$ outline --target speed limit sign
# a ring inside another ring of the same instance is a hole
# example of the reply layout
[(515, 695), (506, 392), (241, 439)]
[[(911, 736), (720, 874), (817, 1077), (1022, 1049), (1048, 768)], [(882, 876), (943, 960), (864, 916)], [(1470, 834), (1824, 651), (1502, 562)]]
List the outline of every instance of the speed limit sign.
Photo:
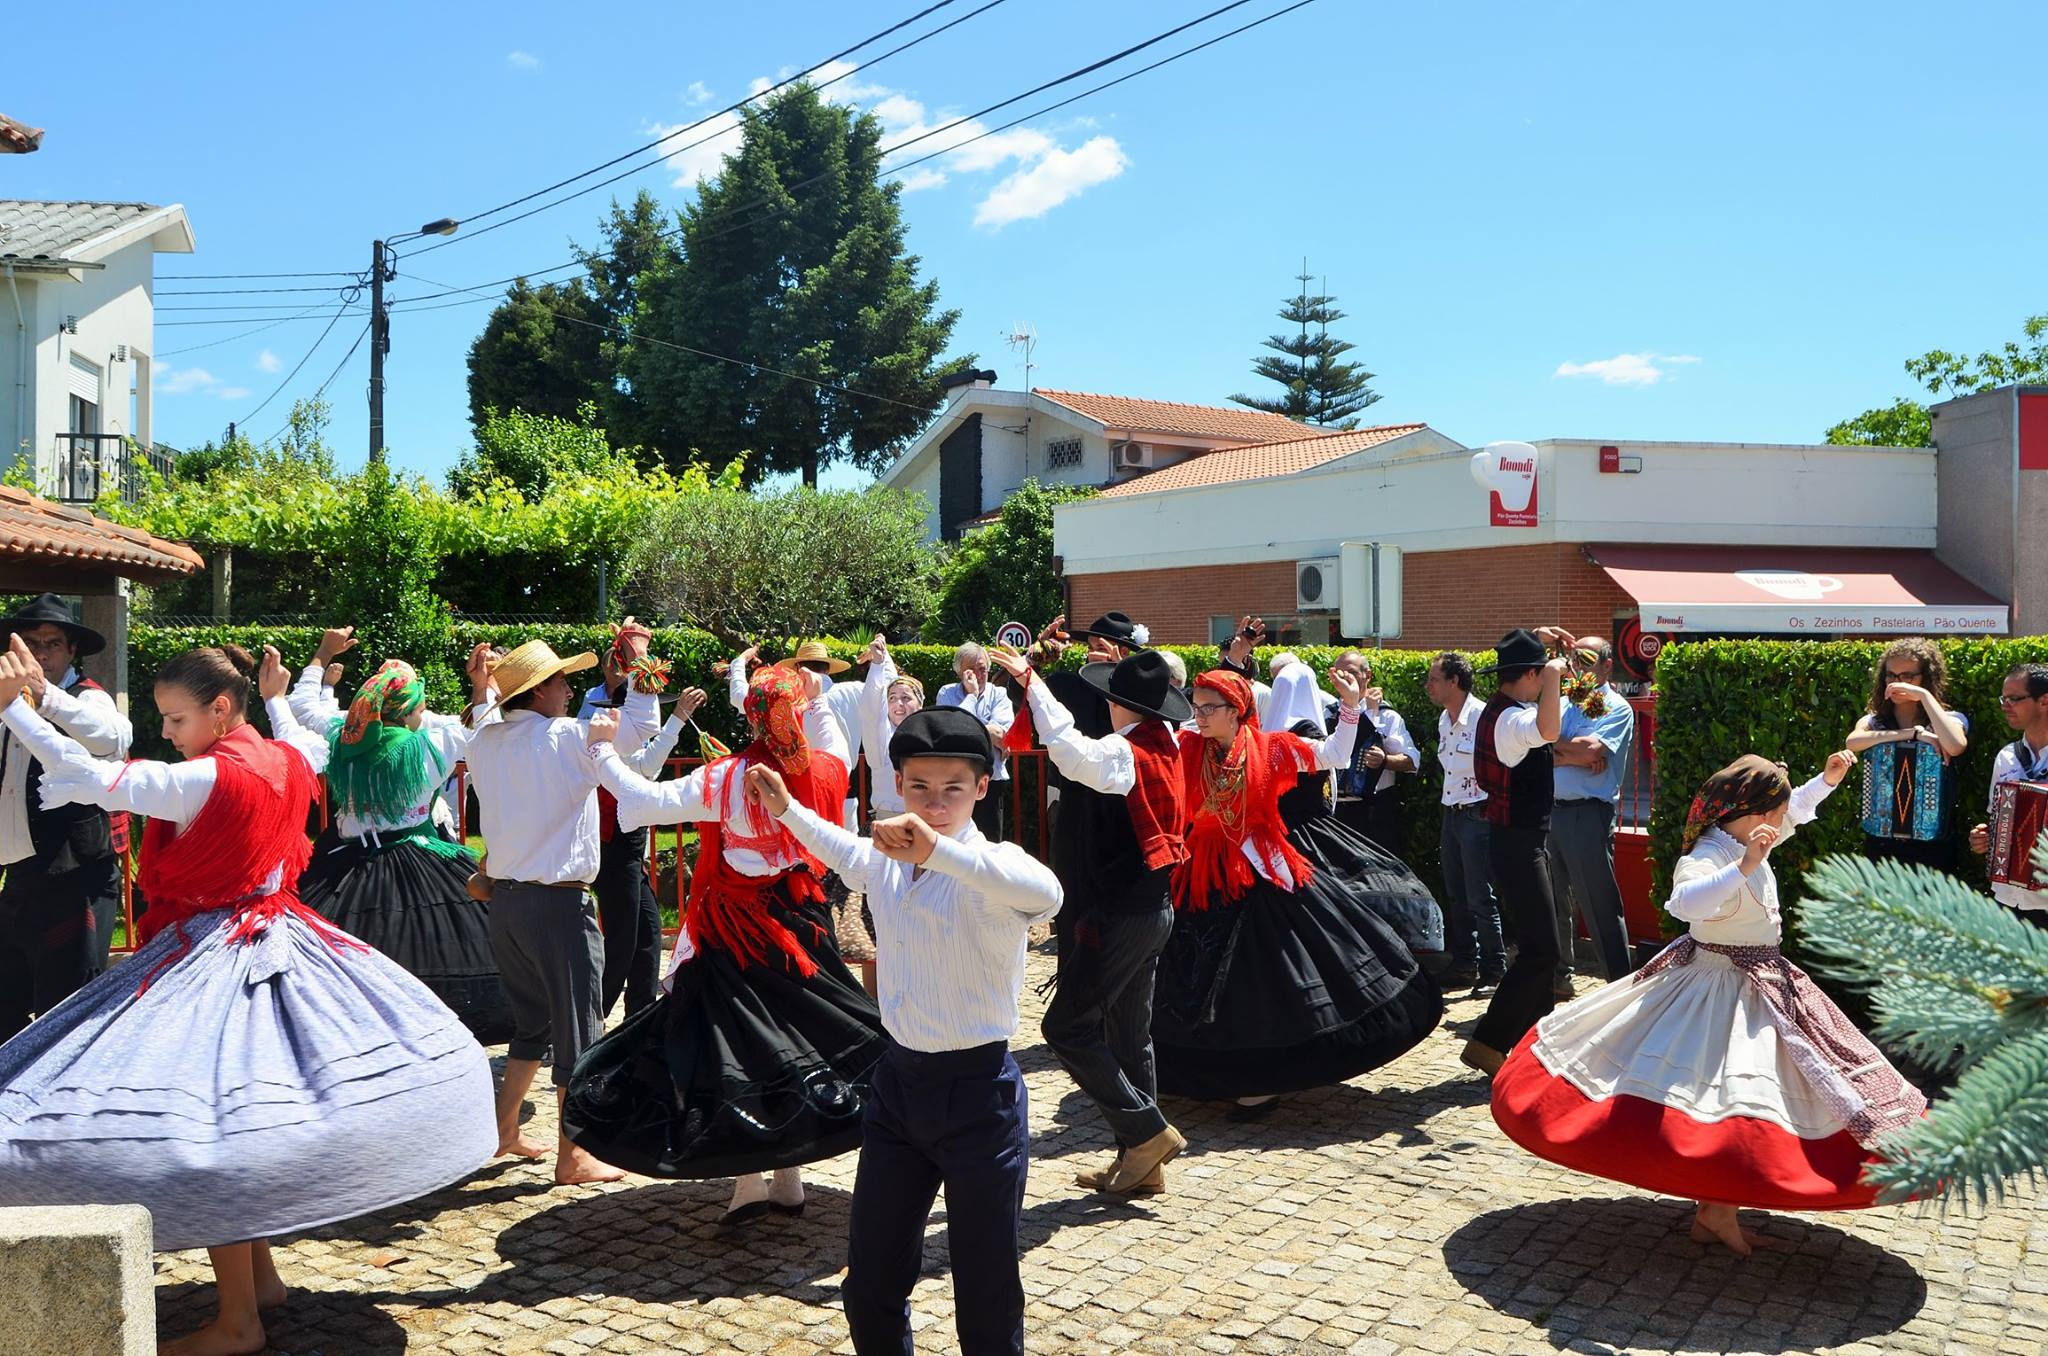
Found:
[(1031, 645), (1035, 634), (1021, 622), (1009, 621), (1004, 623), (997, 629), (994, 638), (996, 644), (1020, 651)]

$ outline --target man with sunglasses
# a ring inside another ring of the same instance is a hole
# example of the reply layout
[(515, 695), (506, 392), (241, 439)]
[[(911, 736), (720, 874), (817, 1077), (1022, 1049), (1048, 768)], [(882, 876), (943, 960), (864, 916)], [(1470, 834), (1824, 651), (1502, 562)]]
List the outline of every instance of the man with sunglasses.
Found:
[[(2000, 698), (2001, 711), (2009, 727), (2018, 732), (2019, 738), (1999, 751), (1993, 766), (1991, 781), (1994, 798), (1999, 784), (2021, 781), (2048, 781), (2048, 664), (2031, 663), (2015, 666), (2005, 677)], [(1993, 897), (2038, 927), (2048, 928), (2048, 892), (2027, 889), (2011, 883), (1993, 883)], [(1973, 828), (1969, 837), (1972, 850), (1981, 855), (1989, 851), (1989, 825), (1981, 823)]]

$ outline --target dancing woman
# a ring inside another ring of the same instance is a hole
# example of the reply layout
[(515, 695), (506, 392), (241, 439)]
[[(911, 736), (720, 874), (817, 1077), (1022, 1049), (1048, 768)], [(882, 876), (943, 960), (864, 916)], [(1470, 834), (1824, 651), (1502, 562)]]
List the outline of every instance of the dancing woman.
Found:
[(45, 765), (44, 799), (147, 814), (140, 879), (152, 906), (138, 923), (144, 945), (132, 959), (95, 979), (0, 1049), (0, 1206), (138, 1202), (150, 1210), (159, 1249), (208, 1248), (218, 1280), (219, 1314), (205, 1329), (163, 1348), (167, 1356), (235, 1356), (264, 1349), (260, 1310), (285, 1300), (265, 1239), (400, 1203), (453, 1182), (486, 1162), (496, 1145), (485, 1053), (451, 1011), (399, 966), (337, 929), (299, 902), (296, 887), (310, 850), (304, 828), (327, 745), (298, 726), (283, 699), (287, 676), (267, 648), (261, 689), (277, 740), (264, 740), (244, 718), (253, 661), (237, 647), (188, 651), (159, 670), (153, 697), (181, 763), (98, 761), (17, 700), (33, 660), (18, 643), (0, 662), (0, 719)]
[[(474, 733), (454, 717), (436, 717), (425, 709), (424, 683), (408, 663), (391, 658), (361, 685), (345, 714), (330, 714), (316, 729), (326, 733), (326, 773), (336, 833), (333, 843), (323, 842), (299, 883), (305, 905), (392, 959), (434, 991), (484, 1043), (499, 1043), (510, 1039), (514, 1026), (489, 935), (489, 904), (472, 898), (466, 886), (477, 865), (470, 851), (440, 834), (432, 813), (439, 788), (462, 758)], [(292, 697), (293, 714), (321, 710), (322, 664), (306, 668)]]
[(591, 1047), (576, 1067), (563, 1113), (570, 1140), (611, 1162), (653, 1176), (696, 1179), (732, 1175), (737, 1179), (724, 1222), (734, 1225), (769, 1212), (800, 1214), (804, 1201), (798, 1165), (846, 1152), (860, 1143), (863, 1095), (884, 1047), (879, 1011), (840, 959), (824, 896), (825, 865), (746, 791), (746, 772), (761, 765), (778, 771), (794, 800), (830, 823), (840, 820), (847, 774), (833, 717), (811, 702), (801, 674), (769, 666), (751, 678), (744, 707), (754, 738), (740, 753), (707, 764), (679, 781), (653, 784), (626, 767), (608, 740), (614, 722), (602, 715), (591, 726), (599, 782), (617, 798), (621, 827), (694, 822), (700, 838), (685, 918), (664, 996)]
[[(1388, 919), (1435, 913), (1435, 901), (1407, 868), (1334, 819), (1322, 794), (1330, 769), (1347, 766), (1359, 727), (1362, 695), (1355, 677), (1340, 668), (1330, 672), (1341, 703), (1336, 732), (1325, 738), (1261, 729), (1249, 680), (1220, 668), (1195, 678), (1195, 732), (1180, 735), (1187, 804), (1193, 809), (1186, 862), (1174, 872), (1175, 925), (1161, 960), (1152, 1027), (1161, 1091), (1187, 1096), (1237, 1099), (1239, 1120), (1264, 1115), (1283, 1094), (1338, 1082), (1386, 1064), (1423, 1040), (1443, 1017), (1440, 993)], [(1307, 665), (1294, 665), (1275, 677), (1273, 711), (1294, 710), (1292, 688), (1314, 691)], [(1296, 728), (1314, 732), (1312, 716)]]
[(1877, 1201), (1862, 1175), (1883, 1136), (1919, 1119), (1927, 1103), (1805, 974), (1782, 955), (1780, 906), (1770, 854), (1796, 827), (1809, 821), (1856, 760), (1846, 750), (1831, 755), (1822, 774), (1794, 789), (1781, 765), (1748, 754), (1709, 778), (1691, 804), (1667, 909), (1691, 927), (1646, 967), (1543, 1017), (1493, 1077), (1494, 1119), (1510, 1137), (1540, 1158), (1648, 1190), (1698, 1200), (1694, 1241), (1719, 1241), (1741, 1256), (1770, 1242), (1741, 1228), (1737, 1207), (1813, 1210), (1863, 1208)]

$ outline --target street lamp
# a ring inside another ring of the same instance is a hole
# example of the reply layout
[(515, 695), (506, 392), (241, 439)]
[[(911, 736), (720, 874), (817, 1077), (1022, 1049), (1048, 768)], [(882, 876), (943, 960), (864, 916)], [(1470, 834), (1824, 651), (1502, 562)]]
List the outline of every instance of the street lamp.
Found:
[(371, 336), (369, 398), (369, 459), (374, 465), (384, 458), (383, 367), (389, 344), (389, 321), (383, 295), (383, 284), (397, 275), (390, 261), (392, 247), (396, 244), (431, 235), (448, 236), (455, 234), (461, 224), (456, 219), (444, 217), (428, 223), (415, 231), (373, 241), (373, 264), (371, 272)]

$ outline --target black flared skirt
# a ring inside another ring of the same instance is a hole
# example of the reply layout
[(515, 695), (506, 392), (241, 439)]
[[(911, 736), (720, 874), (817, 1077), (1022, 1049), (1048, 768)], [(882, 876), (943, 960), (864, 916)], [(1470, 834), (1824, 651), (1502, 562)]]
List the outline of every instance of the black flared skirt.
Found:
[(819, 1161), (859, 1147), (864, 1103), (885, 1042), (878, 1009), (840, 959), (825, 906), (793, 905), (779, 887), (770, 906), (805, 945), (818, 970), (806, 979), (780, 958), (743, 967), (725, 950), (705, 948), (676, 969), (670, 991), (589, 1048), (578, 1062), (565, 1101), (563, 1126), (570, 1140), (608, 1162), (649, 1176), (696, 1179), (732, 1176)]
[(512, 1037), (512, 1019), (489, 934), (489, 906), (470, 897), (465, 886), (476, 865), (468, 854), (443, 856), (405, 839), (380, 848), (356, 839), (341, 839), (317, 852), (301, 877), (301, 899), (325, 918), (395, 961), (434, 992), (484, 1045), (506, 1042)]
[(1385, 917), (1411, 908), (1429, 893), (1406, 867), (1330, 817), (1302, 824), (1289, 838), (1316, 869), (1307, 884), (1287, 892), (1261, 878), (1242, 898), (1201, 910), (1180, 910), (1158, 966), (1152, 1031), (1161, 1093), (1216, 1099), (1294, 1092), (1336, 1083), (1386, 1064), (1421, 1042), (1442, 1021), (1442, 995)]

